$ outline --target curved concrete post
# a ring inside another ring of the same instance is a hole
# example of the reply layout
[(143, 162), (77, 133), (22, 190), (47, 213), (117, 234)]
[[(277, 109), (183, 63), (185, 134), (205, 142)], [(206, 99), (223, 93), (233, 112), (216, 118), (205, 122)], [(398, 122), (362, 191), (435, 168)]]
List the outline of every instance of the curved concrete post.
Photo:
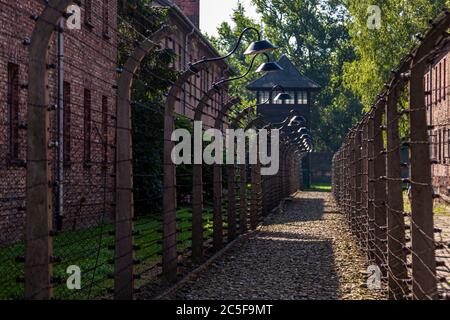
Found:
[(50, 123), (48, 110), (49, 106), (48, 74), (47, 63), (49, 46), (53, 32), (58, 28), (58, 23), (67, 7), (74, 2), (70, 0), (51, 0), (45, 7), (38, 19), (32, 34), (29, 54), (28, 77), (28, 98), (27, 115), (28, 119), (27, 142), (26, 201), (26, 248), (25, 271), (25, 299), (50, 299), (52, 295), (52, 285), (51, 280), (53, 273), (50, 257), (52, 253), (52, 241), (50, 234), (53, 227), (51, 174), (49, 166), (49, 141)]
[[(246, 192), (247, 179), (246, 164), (238, 164), (240, 180), (239, 187), (239, 229), (239, 233), (242, 234), (246, 232), (247, 224), (247, 210), (248, 212), (247, 203), (247, 190)], [(232, 128), (236, 130), (239, 126), (239, 122), (254, 108), (246, 108), (239, 113), (232, 123)]]
[(115, 286), (114, 295), (115, 299), (128, 300), (133, 298), (134, 281), (133, 272), (133, 221), (134, 213), (133, 200), (132, 137), (131, 106), (131, 92), (134, 76), (146, 55), (155, 48), (158, 44), (170, 31), (169, 26), (164, 26), (149, 37), (142, 41), (127, 60), (118, 81), (116, 148), (116, 199), (115, 222)]
[[(233, 240), (236, 236), (236, 212), (234, 186), (235, 178), (234, 165), (227, 166), (228, 182), (228, 220), (227, 241)], [(222, 175), (222, 166), (215, 163), (213, 171), (213, 182), (214, 206), (220, 214), (221, 225), (223, 225), (222, 216), (222, 198), (223, 194)], [(231, 108), (240, 102), (241, 98), (234, 98), (222, 106), (218, 116), (215, 121), (214, 126), (215, 129), (222, 130), (223, 119), (227, 115)], [(220, 246), (222, 246), (223, 240), (223, 232), (220, 236)]]
[[(164, 123), (164, 162), (163, 166), (164, 170), (163, 187), (164, 191), (163, 200), (163, 275), (166, 281), (172, 282), (176, 280), (177, 274), (177, 234), (176, 211), (176, 167), (171, 158), (171, 153), (174, 147), (174, 143), (171, 138), (174, 128), (174, 117), (175, 107), (179, 94), (183, 89), (183, 84), (189, 80), (193, 76), (197, 74), (189, 69), (182, 74), (170, 90), (165, 104)], [(204, 69), (209, 65), (220, 62), (214, 60), (213, 62), (202, 64), (196, 67), (199, 72)]]
[[(402, 172), (400, 149), (401, 144), (399, 130), (398, 100), (404, 85), (397, 76), (392, 81), (390, 89), (387, 95), (386, 113), (386, 137), (387, 143), (386, 147), (387, 151), (386, 156), (386, 174), (387, 202), (386, 209), (387, 219), (387, 225), (388, 267), (390, 271), (388, 274), (388, 298), (391, 300), (402, 300), (407, 299), (408, 291), (407, 279), (408, 275), (406, 253), (404, 249), (406, 246), (405, 225), (403, 199)], [(362, 154), (359, 151), (358, 155)]]
[(425, 103), (424, 77), (427, 61), (426, 56), (431, 52), (450, 26), (450, 16), (447, 12), (440, 20), (435, 22), (433, 29), (426, 35), (425, 39), (414, 55), (411, 65), (410, 92), (410, 123), (412, 129), (410, 135), (411, 141), (420, 143), (411, 143), (410, 150), (410, 175), (412, 190), (412, 199), (411, 203), (412, 215), (411, 219), (412, 235), (412, 252), (416, 253), (412, 256), (412, 275), (413, 279), (412, 292), (414, 299), (437, 299), (436, 267), (434, 234), (433, 205), (430, 152), (428, 144), (428, 130)]
[[(261, 174), (259, 160), (258, 156), (256, 164), (251, 165), (251, 179), (252, 185), (251, 198), (249, 218), (250, 226), (251, 229), (254, 230), (257, 228), (258, 222), (258, 214), (260, 211), (261, 179)], [(249, 121), (245, 129), (246, 131), (250, 129), (255, 127), (256, 123), (262, 120), (261, 115)]]
[[(203, 258), (203, 217), (203, 165), (194, 162), (192, 170), (193, 178), (192, 201), (192, 258), (195, 263), (199, 263)], [(204, 108), (208, 105), (208, 101), (213, 98), (214, 95), (218, 93), (217, 89), (211, 88), (202, 98), (195, 109), (194, 117), (194, 121), (201, 121), (203, 114)]]

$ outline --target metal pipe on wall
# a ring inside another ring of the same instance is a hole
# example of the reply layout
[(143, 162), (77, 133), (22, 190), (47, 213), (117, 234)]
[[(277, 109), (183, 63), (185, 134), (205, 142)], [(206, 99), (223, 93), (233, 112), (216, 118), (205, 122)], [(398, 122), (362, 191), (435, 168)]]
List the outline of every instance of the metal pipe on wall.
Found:
[(64, 209), (63, 193), (64, 191), (64, 107), (65, 103), (64, 98), (64, 24), (65, 20), (61, 17), (59, 24), (57, 42), (57, 65), (58, 69), (57, 76), (57, 89), (58, 93), (57, 112), (57, 123), (58, 135), (57, 139), (58, 143), (57, 153), (57, 185), (55, 213), (55, 225), (57, 230), (61, 230), (63, 221)]

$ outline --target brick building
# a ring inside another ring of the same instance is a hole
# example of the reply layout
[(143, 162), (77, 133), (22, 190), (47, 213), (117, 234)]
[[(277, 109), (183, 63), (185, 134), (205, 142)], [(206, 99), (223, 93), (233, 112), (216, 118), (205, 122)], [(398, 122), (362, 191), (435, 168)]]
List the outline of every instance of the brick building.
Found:
[[(53, 174), (51, 182), (55, 189), (54, 198), (55, 222), (66, 230), (88, 225), (94, 225), (98, 216), (111, 216), (114, 187), (114, 180), (111, 176), (114, 158), (114, 149), (109, 147), (114, 143), (115, 135), (114, 124), (116, 93), (117, 39), (116, 35), (117, 23), (117, 0), (92, 1), (84, 0), (81, 7), (81, 29), (70, 30), (65, 27), (64, 32), (55, 32), (49, 48), (48, 61), (50, 72), (49, 82), (50, 100), (50, 130), (49, 153)], [(24, 39), (30, 38), (35, 24), (31, 17), (42, 12), (44, 2), (32, 0), (17, 1), (1, 0), (0, 5), (0, 78), (0, 110), (1, 114), (0, 137), (0, 245), (8, 242), (15, 241), (23, 234), (22, 229), (24, 225), (27, 116), (27, 85), (29, 53), (28, 46), (24, 44)], [(64, 178), (61, 207), (59, 203), (57, 172), (63, 172)], [(56, 156), (59, 146), (63, 149), (64, 165), (59, 165)], [(58, 101), (63, 105), (64, 115), (59, 122)], [(60, 135), (57, 130), (60, 123), (65, 134)], [(54, 145), (60, 137), (64, 144)], [(63, 54), (64, 58), (58, 57)]]
[(429, 130), (431, 143), (431, 156), (433, 160), (432, 171), (433, 186), (438, 194), (440, 194), (443, 200), (450, 203), (450, 100), (449, 91), (448, 86), (450, 82), (449, 75), (450, 52), (448, 51), (434, 60), (429, 66), (429, 70), (425, 76), (426, 100)]
[[(176, 29), (172, 34), (163, 41), (162, 46), (173, 50), (177, 56), (174, 68), (178, 70), (186, 70), (189, 63), (205, 58), (216, 57), (221, 56), (202, 34), (199, 28), (200, 6), (200, 0), (155, 0), (152, 5), (169, 8), (169, 24)], [(207, 91), (211, 88), (213, 83), (223, 77), (232, 74), (226, 62), (223, 61), (218, 64), (211, 65), (207, 69), (202, 71), (189, 83), (184, 86), (180, 101), (176, 107), (176, 112), (189, 118), (193, 118), (193, 111), (204, 94)], [(205, 127), (209, 127), (213, 125), (213, 118), (218, 114), (221, 99), (217, 93), (204, 112), (212, 116), (203, 116), (203, 120)]]
[[(54, 189), (54, 208), (55, 224), (66, 231), (97, 225), (104, 219), (113, 218), (114, 180), (116, 89), (118, 46), (117, 27), (117, 0), (81, 0), (81, 29), (56, 32), (51, 42), (48, 62), (50, 67), (49, 88), (51, 105), (63, 106), (63, 117), (59, 112), (58, 107), (50, 108), (50, 145), (60, 139), (63, 143), (49, 149)], [(25, 197), (27, 105), (28, 47), (23, 40), (30, 37), (35, 24), (32, 17), (43, 11), (43, 3), (35, 0), (14, 1), (0, 0), (0, 95), (0, 110), (2, 118), (0, 128), (0, 245), (18, 241), (22, 237), (25, 218)], [(162, 47), (173, 49), (177, 56), (173, 67), (179, 70), (185, 70), (190, 62), (206, 57), (215, 57), (219, 55), (199, 30), (199, 1), (178, 1), (156, 0), (150, 5), (169, 8), (169, 23), (176, 31), (162, 42)], [(185, 86), (176, 109), (177, 113), (192, 118), (194, 109), (205, 92), (210, 88), (212, 83), (227, 74), (229, 69), (225, 61), (210, 67)], [(202, 117), (206, 127), (211, 125), (220, 105), (220, 99), (217, 95), (204, 112), (211, 115)], [(61, 171), (63, 175), (63, 190), (61, 198), (58, 175)], [(58, 148), (62, 149), (64, 162), (57, 161)], [(58, 132), (58, 127), (62, 127), (63, 135)]]

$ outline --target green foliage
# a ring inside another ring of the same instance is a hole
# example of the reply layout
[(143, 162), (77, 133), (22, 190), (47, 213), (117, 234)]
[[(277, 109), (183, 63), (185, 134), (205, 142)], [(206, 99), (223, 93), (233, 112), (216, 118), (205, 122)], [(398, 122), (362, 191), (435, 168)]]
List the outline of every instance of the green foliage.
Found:
[[(152, 203), (152, 212), (157, 213), (161, 210), (163, 192), (162, 183), (163, 127), (164, 93), (168, 92), (171, 84), (177, 77), (177, 72), (169, 66), (176, 56), (170, 49), (155, 49), (144, 58), (137, 73), (134, 77), (132, 92), (133, 163), (134, 177), (134, 186), (135, 210), (137, 215), (151, 213), (148, 209), (148, 202)], [(128, 6), (124, 8), (124, 0), (119, 3), (120, 12), (119, 37), (123, 40), (119, 42), (119, 61), (123, 65), (138, 44), (160, 28), (163, 23), (167, 21), (167, 9), (150, 7), (147, 0), (138, 0), (128, 1)]]
[[(389, 80), (391, 70), (396, 67), (401, 59), (418, 41), (414, 35), (427, 29), (429, 20), (435, 18), (441, 9), (450, 4), (450, 0), (263, 0), (251, 0), (261, 15), (265, 37), (281, 48), (275, 54), (286, 54), (302, 73), (322, 85), (322, 90), (315, 98), (315, 103), (312, 109), (312, 131), (317, 149), (321, 151), (335, 151), (340, 145), (348, 130), (361, 116), (363, 112), (368, 110), (381, 90), (385, 82)], [(221, 51), (227, 51), (235, 42), (241, 30), (248, 26), (256, 26), (256, 22), (248, 18), (242, 5), (238, 4), (233, 15), (234, 28), (225, 22), (218, 28), (219, 37), (213, 41)], [(378, 5), (382, 12), (381, 29), (369, 29), (367, 23), (371, 13), (367, 11), (370, 5)], [(229, 60), (235, 69), (242, 71), (249, 63), (240, 55), (245, 48), (244, 44), (237, 55)], [(250, 98), (243, 88), (250, 78), (243, 82), (235, 84), (236, 91)], [(402, 133), (407, 131), (406, 123), (402, 123)], [(246, 37), (246, 45), (254, 38)], [(403, 98), (403, 104), (407, 105), (407, 100)]]
[[(446, 1), (442, 0), (401, 0), (342, 0), (348, 9), (350, 16), (345, 20), (351, 36), (351, 45), (355, 48), (356, 59), (344, 65), (344, 81), (345, 87), (353, 91), (363, 103), (365, 110), (369, 109), (382, 89), (384, 83), (389, 80), (391, 70), (397, 66), (403, 56), (407, 54), (418, 41), (413, 35), (424, 31), (428, 26), (428, 21), (436, 17), (440, 9), (444, 7)], [(382, 11), (381, 29), (368, 29), (367, 22), (369, 15), (367, 11), (368, 5), (378, 5)]]
[(351, 91), (343, 87), (342, 70), (344, 64), (354, 59), (354, 52), (350, 42), (349, 35), (344, 23), (348, 13), (340, 1), (330, 0), (252, 0), (262, 16), (262, 20), (265, 25), (265, 33), (268, 38), (281, 48), (280, 52), (288, 56), (301, 73), (322, 85), (322, 90), (315, 98), (315, 103), (312, 107), (311, 132), (315, 140), (316, 149), (323, 151), (330, 151), (337, 150), (349, 127), (359, 116), (361, 107)]

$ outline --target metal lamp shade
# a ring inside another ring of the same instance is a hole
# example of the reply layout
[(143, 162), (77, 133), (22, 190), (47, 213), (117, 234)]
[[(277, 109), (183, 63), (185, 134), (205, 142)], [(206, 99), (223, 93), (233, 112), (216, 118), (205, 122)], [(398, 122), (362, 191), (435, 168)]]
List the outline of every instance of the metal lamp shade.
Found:
[(252, 42), (245, 52), (244, 51), (244, 55), (256, 55), (261, 53), (270, 52), (278, 48), (266, 40), (262, 40), (260, 41)]
[(287, 93), (281, 92), (283, 93), (279, 93), (274, 99), (274, 101), (284, 101), (291, 100), (293, 99), (291, 95)]

